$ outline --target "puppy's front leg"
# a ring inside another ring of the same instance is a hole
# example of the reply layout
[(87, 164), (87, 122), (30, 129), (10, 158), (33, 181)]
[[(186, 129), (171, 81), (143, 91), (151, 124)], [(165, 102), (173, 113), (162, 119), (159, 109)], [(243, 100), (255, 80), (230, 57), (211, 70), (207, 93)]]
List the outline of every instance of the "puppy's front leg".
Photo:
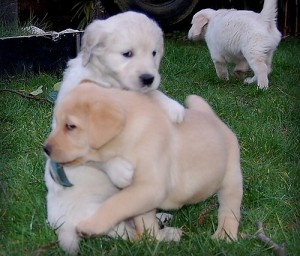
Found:
[(149, 232), (150, 235), (154, 237), (157, 237), (159, 231), (159, 227), (158, 222), (156, 216), (156, 210), (154, 210), (138, 216), (134, 218), (135, 228), (136, 228), (137, 236), (140, 237), (145, 233), (145, 231)]
[(185, 110), (183, 106), (176, 101), (168, 97), (164, 94), (161, 92), (157, 90), (155, 90), (150, 92), (149, 91), (149, 96), (155, 98), (153, 99), (157, 100), (169, 117), (172, 122), (175, 123), (180, 123), (182, 122), (184, 118)]
[(225, 60), (224, 62), (222, 61), (213, 60), (215, 68), (217, 75), (220, 79), (228, 81), (229, 80), (229, 76), (227, 66)]
[(104, 235), (111, 229), (115, 226), (122, 221), (135, 216), (140, 215), (144, 213), (152, 210), (156, 208), (163, 199), (162, 197), (163, 193), (158, 194), (155, 192), (159, 190), (160, 185), (157, 187), (152, 184), (146, 184), (143, 183), (139, 184), (134, 184), (122, 190), (121, 191), (105, 201), (97, 210), (94, 214), (84, 221), (80, 222), (76, 229), (79, 234), (83, 236), (87, 236)]

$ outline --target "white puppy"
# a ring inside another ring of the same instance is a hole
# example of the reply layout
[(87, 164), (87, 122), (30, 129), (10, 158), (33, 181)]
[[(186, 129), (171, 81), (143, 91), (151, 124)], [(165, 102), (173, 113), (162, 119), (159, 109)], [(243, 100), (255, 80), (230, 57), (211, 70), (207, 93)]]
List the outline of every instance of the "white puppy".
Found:
[[(65, 167), (64, 169), (69, 181), (74, 185), (71, 187), (65, 187), (54, 181), (53, 172), (50, 165), (50, 161), (47, 161), (45, 176), (46, 185), (48, 190), (47, 197), (47, 218), (48, 222), (58, 235), (58, 241), (61, 248), (66, 252), (71, 255), (77, 254), (79, 250), (80, 238), (76, 232), (75, 228), (77, 224), (88, 216), (95, 212), (98, 207), (108, 198), (120, 190), (116, 187), (115, 187), (105, 173), (95, 168), (87, 166), (82, 166), (70, 168)], [(116, 237), (133, 239), (136, 235), (134, 225), (132, 221), (125, 221), (127, 222), (122, 222), (109, 232), (108, 235), (112, 237)]]
[[(64, 167), (64, 171), (67, 176), (71, 186), (61, 185), (62, 180), (58, 183), (56, 170), (54, 170), (49, 161), (47, 161), (45, 175), (45, 180), (48, 191), (47, 196), (47, 220), (49, 224), (55, 231), (58, 236), (59, 245), (67, 254), (74, 255), (78, 254), (81, 239), (76, 230), (76, 226), (82, 221), (95, 212), (103, 203), (107, 199), (117, 193), (120, 189), (130, 185), (133, 173), (125, 170), (126, 166), (122, 159), (122, 169), (118, 169), (110, 168), (114, 174), (108, 176), (105, 172), (101, 171), (93, 165), (83, 165), (76, 167)], [(165, 213), (159, 213), (156, 217), (162, 228), (158, 232), (157, 239), (167, 241), (176, 241), (180, 239), (181, 231), (175, 228), (166, 227), (172, 218), (172, 215)], [(129, 239), (133, 240), (138, 238), (138, 234), (133, 220), (129, 219), (121, 222), (109, 231), (107, 233), (108, 236), (115, 238)], [(117, 188), (114, 184), (118, 184)], [(117, 160), (114, 157), (114, 162)]]
[(64, 96), (84, 79), (92, 80), (105, 87), (110, 87), (137, 91), (148, 94), (151, 97), (157, 98), (173, 122), (182, 122), (184, 115), (184, 107), (157, 90), (160, 83), (159, 67), (164, 51), (163, 32), (155, 22), (143, 14), (130, 11), (110, 17), (105, 20), (97, 20), (91, 23), (85, 30), (82, 40), (82, 49), (76, 58), (69, 61), (59, 93), (57, 101), (61, 100)]
[(257, 81), (258, 87), (262, 89), (267, 89), (269, 84), (268, 75), (271, 71), (271, 66), (273, 54), (281, 39), (281, 34), (276, 27), (277, 11), (277, 0), (265, 0), (263, 8), (260, 13), (231, 9), (230, 10), (224, 9), (217, 10), (207, 9), (202, 10), (195, 14), (192, 21), (192, 26), (188, 34), (188, 38), (194, 40), (201, 39), (205, 39), (215, 66), (216, 72), (220, 79), (229, 80), (226, 62), (236, 64), (234, 71), (235, 75), (239, 76), (243, 76), (250, 66), (254, 73), (253, 78), (247, 78), (243, 81), (249, 84)]

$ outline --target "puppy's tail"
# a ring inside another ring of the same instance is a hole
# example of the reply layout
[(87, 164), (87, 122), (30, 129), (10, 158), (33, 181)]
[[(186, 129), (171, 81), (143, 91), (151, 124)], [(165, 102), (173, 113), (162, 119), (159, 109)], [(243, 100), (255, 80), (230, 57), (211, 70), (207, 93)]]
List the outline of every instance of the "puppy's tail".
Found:
[(186, 104), (189, 109), (200, 111), (211, 114), (215, 114), (213, 110), (210, 106), (202, 97), (195, 95), (189, 95), (186, 100)]
[(276, 23), (277, 19), (277, 0), (265, 0), (264, 3), (263, 8), (260, 14), (266, 23)]

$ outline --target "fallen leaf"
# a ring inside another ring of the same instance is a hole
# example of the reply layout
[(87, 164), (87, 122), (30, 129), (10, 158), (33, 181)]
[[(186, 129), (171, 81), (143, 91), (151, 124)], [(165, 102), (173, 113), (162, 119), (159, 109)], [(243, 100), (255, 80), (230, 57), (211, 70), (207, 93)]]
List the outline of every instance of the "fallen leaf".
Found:
[(43, 86), (39, 86), (38, 89), (37, 89), (34, 91), (30, 93), (30, 94), (35, 96), (43, 93)]

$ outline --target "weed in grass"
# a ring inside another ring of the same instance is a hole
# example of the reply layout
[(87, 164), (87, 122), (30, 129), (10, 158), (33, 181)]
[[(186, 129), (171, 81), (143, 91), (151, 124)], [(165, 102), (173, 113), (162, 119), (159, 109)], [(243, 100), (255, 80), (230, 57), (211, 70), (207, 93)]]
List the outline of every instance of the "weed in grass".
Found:
[[(194, 43), (181, 40), (166, 39), (166, 54), (162, 64), (162, 90), (182, 103), (188, 94), (198, 94), (205, 98), (212, 106), (218, 114), (236, 133), (239, 139), (241, 148), (241, 159), (244, 176), (244, 195), (240, 231), (248, 237), (229, 244), (222, 241), (216, 241), (209, 239), (217, 226), (217, 209), (212, 209), (202, 225), (197, 224), (200, 212), (207, 208), (215, 198), (194, 206), (186, 206), (174, 213), (173, 225), (185, 229), (182, 241), (178, 243), (163, 243), (146, 238), (136, 242), (132, 242), (107, 238), (87, 239), (82, 242), (81, 255), (223, 255), (273, 255), (270, 248), (255, 239), (257, 221), (262, 220), (267, 235), (278, 243), (285, 241), (289, 255), (299, 255), (300, 227), (299, 199), (300, 189), (299, 181), (300, 95), (300, 40), (291, 38), (283, 41), (274, 55), (273, 71), (270, 75), (270, 88), (266, 91), (257, 90), (255, 85), (245, 85), (240, 81), (231, 76), (229, 81), (220, 81), (217, 77), (205, 43)], [(65, 255), (56, 244), (50, 244), (57, 239), (54, 233), (45, 222), (46, 216), (46, 191), (43, 178), (45, 159), (42, 152), (41, 146), (50, 130), (52, 115), (52, 106), (46, 103), (22, 98), (12, 93), (0, 92), (1, 109), (0, 114), (1, 131), (0, 156), (0, 255), (33, 255), (38, 252), (42, 255)], [(41, 74), (40, 75), (16, 77), (0, 81), (0, 88), (10, 88), (30, 92), (43, 85), (44, 94), (38, 96), (46, 98), (61, 77)]]
[(24, 28), (31, 26), (35, 26), (45, 31), (49, 30), (50, 24), (45, 20), (46, 16), (42, 19), (41, 20), (32, 14), (30, 14), (30, 16), (27, 21), (22, 24), (18, 24), (17, 26), (10, 26), (6, 24), (2, 23), (0, 23), (0, 37), (4, 38), (7, 37), (26, 36), (31, 35), (30, 31), (28, 31), (25, 29)]

